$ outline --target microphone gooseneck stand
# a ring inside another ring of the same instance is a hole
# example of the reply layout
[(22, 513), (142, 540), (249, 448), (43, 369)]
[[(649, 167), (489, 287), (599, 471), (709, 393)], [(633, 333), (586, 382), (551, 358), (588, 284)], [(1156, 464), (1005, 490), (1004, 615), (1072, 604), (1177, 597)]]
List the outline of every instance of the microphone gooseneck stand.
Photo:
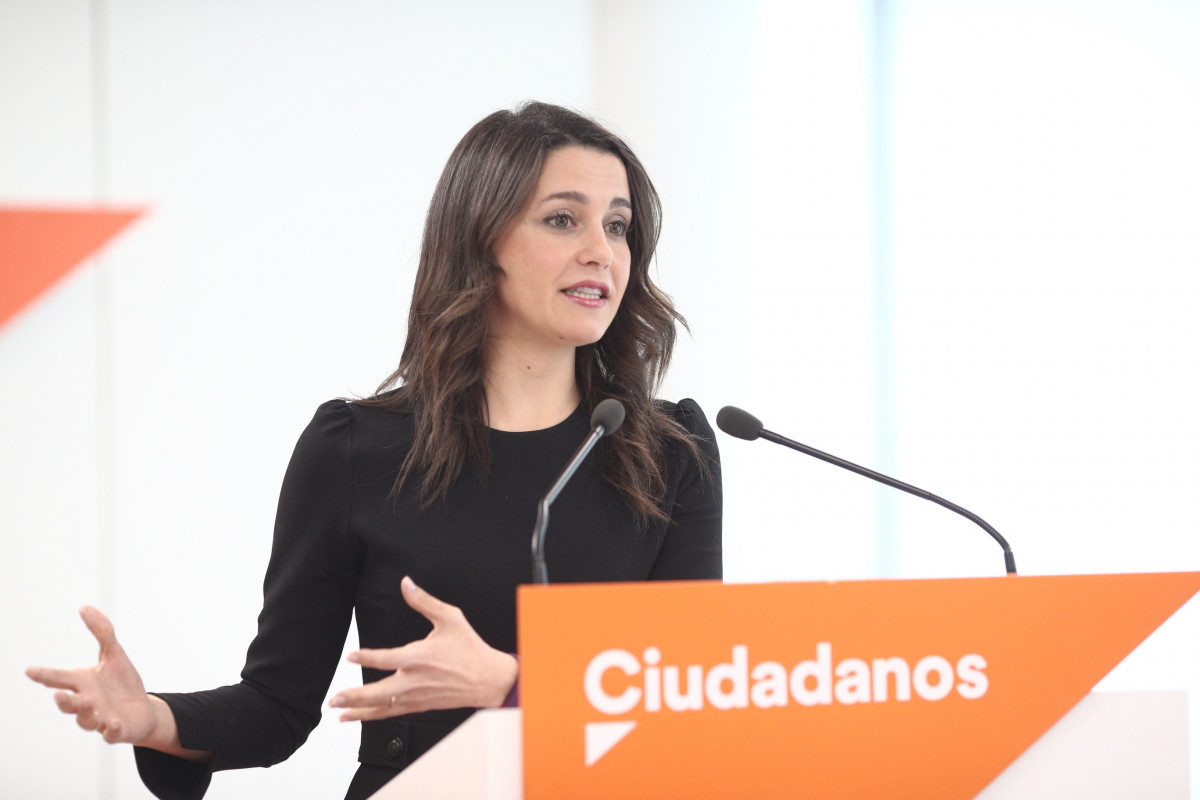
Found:
[(609, 398), (598, 403), (592, 414), (590, 422), (592, 429), (588, 437), (577, 450), (564, 470), (539, 504), (531, 545), (533, 581), (538, 584), (549, 583), (545, 554), (545, 540), (549, 519), (550, 506), (600, 439), (616, 430), (623, 422), (625, 414), (624, 406), (615, 399)]
[(734, 437), (749, 440), (760, 438), (785, 446), (897, 489), (938, 504), (976, 523), (1001, 545), (1003, 550), (1006, 574), (1017, 575), (1014, 556), (1008, 543), (998, 531), (977, 515), (949, 501), (919, 488), (795, 441), (763, 428), (761, 421), (747, 412), (732, 406), (726, 406), (717, 413), (717, 425), (724, 432)]

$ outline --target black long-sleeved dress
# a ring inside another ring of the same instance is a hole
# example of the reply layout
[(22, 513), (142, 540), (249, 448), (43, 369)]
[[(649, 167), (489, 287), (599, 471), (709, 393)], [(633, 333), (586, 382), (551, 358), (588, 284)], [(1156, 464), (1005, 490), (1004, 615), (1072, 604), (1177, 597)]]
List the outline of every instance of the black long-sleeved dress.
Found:
[[(492, 463), (486, 482), (466, 468), (442, 505), (419, 511), (407, 490), (397, 499), (388, 496), (412, 438), (412, 416), (338, 400), (322, 404), (298, 442), (283, 482), (257, 635), (250, 645), (240, 684), (194, 693), (161, 695), (174, 712), (183, 747), (216, 752), (215, 760), (204, 766), (138, 747), (137, 764), (145, 785), (162, 800), (189, 800), (204, 796), (213, 771), (275, 764), (290, 756), (316, 726), (354, 613), (362, 648), (396, 647), (428, 635), (431, 623), (403, 602), (398, 583), (407, 574), (434, 596), (459, 607), (482, 638), (497, 650), (516, 652), (515, 588), (530, 581), (530, 539), (538, 503), (589, 431), (588, 411), (581, 407), (556, 427), (532, 432), (489, 431)], [(713, 467), (708, 478), (682, 447), (670, 448), (669, 488), (663, 502), (672, 519), (639, 532), (631, 511), (586, 461), (553, 505), (546, 547), (551, 582), (721, 578), (721, 499), (719, 461), (713, 431), (695, 401), (685, 400), (663, 408), (695, 435)], [(363, 724), (360, 766), (346, 800), (366, 798), (468, 716), (472, 708), (407, 715)], [(387, 674), (364, 668), (363, 682), (378, 680)]]

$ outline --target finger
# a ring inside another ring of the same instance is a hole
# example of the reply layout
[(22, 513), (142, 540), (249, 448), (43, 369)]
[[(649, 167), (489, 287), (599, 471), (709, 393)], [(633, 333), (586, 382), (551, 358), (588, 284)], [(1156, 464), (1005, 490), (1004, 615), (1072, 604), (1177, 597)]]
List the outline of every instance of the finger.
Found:
[(433, 596), (415, 584), (411, 577), (405, 576), (401, 582), (402, 595), (409, 606), (420, 613), (436, 625), (461, 616), (460, 609)]
[(349, 710), (339, 715), (339, 722), (353, 722), (377, 720), (404, 713), (403, 711), (392, 712), (391, 709), (381, 709), (377, 707), (371, 707), (369, 708)]
[(330, 701), (329, 706), (335, 708), (349, 708), (368, 709), (374, 707), (391, 707), (396, 705), (403, 690), (387, 685), (380, 681), (355, 689), (346, 690), (334, 696)]
[(26, 670), (26, 674), (29, 678), (50, 688), (61, 689), (77, 690), (78, 684), (75, 671), (41, 667), (31, 667)]
[(339, 715), (339, 722), (348, 722), (380, 720), (405, 714), (417, 710), (398, 700), (395, 704), (371, 706), (360, 708), (349, 709)]
[(56, 704), (61, 711), (68, 714), (90, 713), (95, 707), (90, 699), (78, 694), (63, 692), (57, 692), (54, 696)]
[(373, 704), (365, 704), (360, 707), (348, 708), (339, 716), (339, 721), (364, 721), (385, 719), (405, 714), (422, 712), (438, 708), (449, 708), (453, 706), (444, 703), (446, 695), (435, 688), (409, 687), (401, 689), (397, 689), (395, 693)]
[(117, 644), (113, 625), (104, 614), (93, 606), (83, 606), (79, 613), (89, 630), (99, 643), (102, 651), (112, 647)]
[(121, 732), (121, 728), (119, 720), (114, 720), (103, 727), (102, 733), (105, 740), (110, 743), (116, 743), (120, 740)]
[(365, 648), (354, 651), (347, 655), (347, 660), (358, 665), (381, 670), (397, 670), (403, 667), (406, 660), (406, 652), (411, 644), (397, 648), (383, 648), (379, 649)]
[(102, 735), (105, 739), (111, 743), (116, 742), (117, 731), (119, 731), (119, 723), (117, 717), (105, 718), (97, 713), (97, 723), (96, 732)]
[(83, 729), (89, 731), (94, 731), (98, 727), (100, 720), (99, 715), (94, 711), (87, 711), (76, 714), (76, 723)]

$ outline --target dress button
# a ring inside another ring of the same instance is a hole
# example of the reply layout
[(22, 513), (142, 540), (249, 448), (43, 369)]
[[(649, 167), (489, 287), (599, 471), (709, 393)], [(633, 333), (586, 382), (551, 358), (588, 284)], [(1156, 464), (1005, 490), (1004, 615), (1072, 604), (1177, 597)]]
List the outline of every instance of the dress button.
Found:
[(394, 758), (401, 756), (404, 750), (404, 743), (402, 739), (398, 737), (394, 737), (387, 744), (386, 749), (388, 756)]

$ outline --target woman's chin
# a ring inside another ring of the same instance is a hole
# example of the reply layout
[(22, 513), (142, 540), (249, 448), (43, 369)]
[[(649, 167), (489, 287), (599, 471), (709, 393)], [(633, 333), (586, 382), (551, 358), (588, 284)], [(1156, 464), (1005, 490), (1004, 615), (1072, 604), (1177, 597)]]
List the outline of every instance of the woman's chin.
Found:
[(544, 350), (559, 347), (577, 348), (595, 344), (601, 340), (609, 328), (609, 324), (594, 322), (569, 325), (557, 325), (544, 327), (539, 330), (521, 329), (515, 326), (506, 328), (494, 325), (491, 334), (494, 343), (504, 342), (510, 345), (516, 345), (522, 350)]
[(576, 347), (582, 347), (597, 344), (602, 338), (608, 329), (604, 328), (578, 332), (576, 336), (572, 337)]

